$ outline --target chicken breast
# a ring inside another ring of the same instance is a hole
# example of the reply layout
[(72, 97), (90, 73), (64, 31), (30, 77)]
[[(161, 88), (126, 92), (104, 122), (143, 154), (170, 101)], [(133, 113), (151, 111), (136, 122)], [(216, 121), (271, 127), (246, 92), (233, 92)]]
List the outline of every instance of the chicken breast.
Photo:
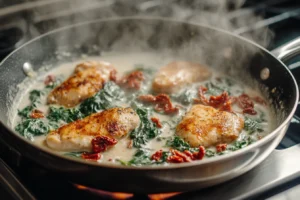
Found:
[(91, 151), (92, 149), (91, 140), (98, 136), (107, 136), (115, 139), (119, 139), (125, 136), (139, 125), (140, 121), (139, 117), (132, 108), (112, 108), (99, 113), (93, 114), (83, 119), (75, 121), (71, 123), (65, 125), (56, 130), (50, 132), (47, 137), (46, 140), (47, 145), (51, 148), (60, 151)]
[(207, 147), (223, 143), (230, 143), (238, 137), (244, 126), (244, 119), (235, 114), (228, 112), (224, 111), (220, 111), (212, 107), (198, 104), (200, 105), (194, 105), (190, 110), (183, 118), (181, 122), (177, 125), (176, 130), (176, 134), (182, 138), (187, 142), (193, 147), (203, 146)]
[(172, 62), (165, 66), (161, 68), (160, 69), (157, 73), (153, 81), (152, 86), (153, 91), (157, 92), (158, 93), (172, 93), (176, 92), (185, 86), (189, 85), (193, 83), (207, 80), (212, 74), (210, 70), (206, 67), (197, 63), (193, 63), (184, 61), (174, 61), (176, 62)]
[(116, 73), (116, 69), (109, 63), (103, 62), (85, 62), (76, 66), (76, 68), (73, 75), (66, 80), (60, 85), (53, 90), (48, 96), (47, 101), (50, 104), (57, 104), (62, 105), (67, 107), (71, 107), (75, 106), (84, 100), (92, 96), (96, 93), (102, 88), (104, 83), (110, 79)]

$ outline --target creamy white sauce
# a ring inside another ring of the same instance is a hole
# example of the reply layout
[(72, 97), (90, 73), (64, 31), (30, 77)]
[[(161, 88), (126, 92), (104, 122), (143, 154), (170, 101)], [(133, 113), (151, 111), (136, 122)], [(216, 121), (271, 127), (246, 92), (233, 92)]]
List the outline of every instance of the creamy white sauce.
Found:
[[(36, 89), (41, 90), (45, 87), (44, 82), (45, 77), (50, 74), (58, 77), (62, 77), (64, 80), (72, 74), (76, 65), (81, 62), (89, 60), (104, 61), (112, 63), (116, 68), (118, 72), (118, 76), (122, 76), (126, 72), (133, 70), (137, 64), (141, 64), (147, 67), (158, 69), (158, 68), (178, 59), (170, 57), (164, 57), (158, 54), (152, 53), (130, 53), (126, 54), (117, 52), (115, 53), (105, 53), (99, 57), (90, 57), (79, 60), (75, 62), (63, 64), (33, 80), (31, 86), (26, 91), (20, 100), (18, 107), (19, 110), (30, 104), (29, 97), (29, 91)], [(136, 150), (135, 148), (127, 148), (130, 141), (129, 136), (122, 139), (113, 147), (103, 153), (101, 159), (97, 162), (105, 162), (118, 163), (117, 160), (127, 161), (131, 160)], [(265, 118), (268, 121), (263, 123), (264, 131), (258, 134), (259, 137), (263, 137), (271, 131), (273, 127), (272, 125), (273, 120), (267, 107), (255, 103), (255, 109), (265, 113)], [(160, 149), (165, 150), (169, 150), (169, 147), (166, 147), (166, 140), (160, 140), (155, 138), (155, 139), (149, 141), (145, 147), (153, 153)], [(250, 96), (261, 96), (258, 92), (252, 89), (237, 84), (232, 87), (233, 95), (239, 95), (242, 90)], [(167, 138), (172, 136), (175, 134), (175, 130), (171, 130), (168, 125), (164, 124), (162, 130), (162, 134), (158, 136), (161, 138)], [(46, 136), (38, 136), (33, 139), (33, 144), (38, 145), (44, 148), (48, 148), (45, 142)], [(40, 110), (47, 114), (49, 106), (45, 103), (47, 95), (43, 95), (41, 99), (41, 103), (36, 107)], [(154, 117), (158, 117), (162, 121), (167, 121), (172, 120), (170, 116), (154, 113)], [(13, 114), (12, 125), (14, 127), (20, 122), (20, 118), (17, 114)], [(240, 139), (248, 135), (244, 129), (239, 137)], [(214, 76), (221, 76), (215, 72), (214, 72)], [(238, 110), (238, 106), (234, 106), (234, 109)], [(181, 111), (180, 115), (184, 115), (184, 111)], [(202, 86), (205, 82), (197, 84)], [(57, 153), (61, 154), (66, 152), (57, 152)], [(191, 105), (186, 108), (188, 110)]]

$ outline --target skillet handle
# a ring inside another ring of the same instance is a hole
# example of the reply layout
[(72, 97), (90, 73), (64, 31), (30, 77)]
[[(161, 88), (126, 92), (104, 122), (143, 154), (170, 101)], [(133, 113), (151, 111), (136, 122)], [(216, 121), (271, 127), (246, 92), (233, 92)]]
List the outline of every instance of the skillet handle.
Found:
[[(279, 47), (278, 47), (270, 52), (279, 59), (284, 62), (286, 62), (290, 59), (297, 55), (300, 55), (300, 37), (299, 37)], [(290, 70), (295, 69), (290, 67), (289, 67)], [(300, 67), (300, 64), (299, 65)]]

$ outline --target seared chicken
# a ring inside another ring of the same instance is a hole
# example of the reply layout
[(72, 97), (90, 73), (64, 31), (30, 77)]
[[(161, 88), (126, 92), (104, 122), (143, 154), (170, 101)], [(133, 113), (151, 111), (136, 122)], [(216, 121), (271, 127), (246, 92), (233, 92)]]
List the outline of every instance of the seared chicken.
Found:
[(53, 90), (49, 95), (46, 101), (50, 104), (57, 104), (62, 105), (67, 107), (71, 107), (75, 106), (84, 100), (92, 96), (96, 93), (102, 88), (104, 83), (109, 80), (111, 76), (115, 74), (116, 72), (115, 68), (109, 63), (103, 62), (85, 62), (76, 66), (76, 68), (73, 75), (70, 77), (60, 85)]
[(56, 150), (63, 151), (92, 151), (92, 146), (91, 141), (98, 136), (107, 136), (115, 139), (119, 139), (125, 136), (139, 125), (140, 121), (139, 117), (132, 108), (112, 108), (99, 113), (96, 113), (84, 118), (65, 125), (56, 130), (50, 132), (46, 138), (46, 142), (49, 147)]
[(244, 119), (235, 114), (228, 112), (224, 111), (220, 111), (214, 108), (209, 106), (199, 105), (194, 105), (190, 110), (183, 118), (181, 122), (177, 125), (176, 130), (176, 134), (182, 138), (187, 142), (193, 147), (203, 146), (207, 147), (218, 144), (231, 142), (237, 138), (242, 130), (244, 126)]
[(211, 75), (212, 74), (207, 67), (201, 65), (197, 63), (193, 63), (184, 61), (174, 61), (163, 67), (158, 71), (154, 79), (152, 84), (152, 88), (155, 92), (160, 93), (172, 93), (176, 92), (182, 88), (183, 87), (189, 85), (193, 83), (207, 80)]

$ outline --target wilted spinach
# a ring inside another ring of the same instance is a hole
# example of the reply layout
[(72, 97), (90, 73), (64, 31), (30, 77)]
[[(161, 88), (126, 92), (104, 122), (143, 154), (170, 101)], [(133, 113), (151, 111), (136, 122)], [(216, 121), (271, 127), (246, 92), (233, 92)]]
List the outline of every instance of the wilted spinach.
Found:
[(185, 105), (187, 105), (193, 102), (193, 99), (196, 98), (197, 94), (197, 90), (196, 89), (192, 90), (194, 89), (187, 89), (178, 94), (172, 96), (173, 99)]
[(261, 132), (263, 131), (261, 123), (263, 122), (263, 120), (259, 118), (260, 119), (255, 119), (247, 117), (245, 117), (244, 125), (244, 129), (250, 134), (253, 134), (255, 132)]
[(190, 145), (181, 138), (177, 136), (174, 137), (166, 142), (166, 146), (168, 146), (174, 149), (181, 151), (188, 150), (192, 152), (196, 152), (198, 149), (199, 148), (194, 148), (190, 147)]
[(78, 119), (80, 119), (84, 117), (82, 113), (81, 113), (79, 109), (75, 108), (67, 109), (68, 108), (58, 107), (60, 108), (52, 107), (51, 105), (48, 116), (47, 117), (50, 121), (57, 122), (63, 121), (64, 122), (69, 123), (74, 121)]
[(39, 103), (40, 103), (40, 99), (41, 97), (44, 93), (42, 91), (38, 90), (32, 90), (29, 94), (30, 105), (27, 106), (21, 110), (18, 110), (18, 115), (23, 118), (29, 118), (32, 111), (32, 110), (36, 108), (36, 104)]
[(157, 128), (156, 124), (152, 122), (149, 118), (149, 114), (147, 109), (143, 108), (137, 108), (136, 111), (139, 117), (141, 122), (138, 128), (134, 129), (130, 134), (130, 137), (133, 141), (133, 146), (137, 148), (140, 148), (148, 142), (149, 140), (154, 138), (162, 132)]
[(87, 116), (93, 113), (99, 112), (99, 111), (114, 107), (117, 107), (120, 102), (121, 99), (124, 98), (124, 94), (123, 90), (119, 89), (121, 88), (113, 82), (108, 82), (103, 86), (105, 87), (92, 97), (87, 99), (80, 105), (79, 110), (84, 114), (82, 115)]
[(25, 119), (16, 126), (15, 130), (28, 139), (32, 139), (33, 137), (34, 136), (43, 135), (48, 133), (50, 129), (49, 125), (48, 125), (43, 121), (40, 119)]

